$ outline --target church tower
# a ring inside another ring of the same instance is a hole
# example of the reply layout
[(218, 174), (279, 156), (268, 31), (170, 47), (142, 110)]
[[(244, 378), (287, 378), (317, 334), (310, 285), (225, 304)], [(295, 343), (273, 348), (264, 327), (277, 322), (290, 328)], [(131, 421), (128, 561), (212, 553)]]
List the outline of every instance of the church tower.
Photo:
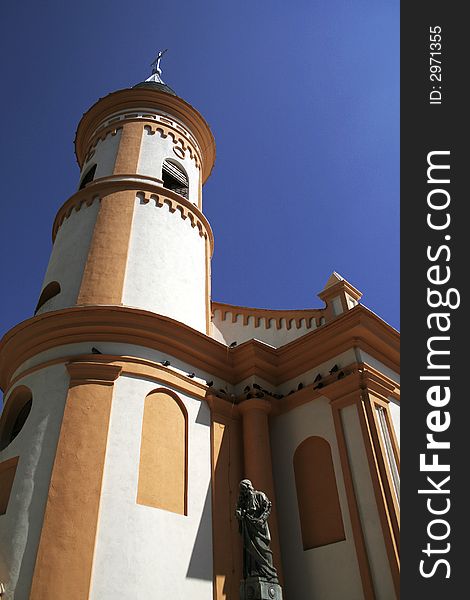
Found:
[[(7, 533), (8, 586), (15, 588), (15, 598), (26, 598), (31, 585), (31, 597), (64, 600), (125, 596), (144, 599), (149, 577), (158, 579), (157, 595), (212, 598), (212, 570), (210, 420), (208, 404), (200, 401), (206, 390), (205, 378), (191, 379), (186, 375), (196, 367), (172, 358), (167, 367), (169, 348), (154, 348), (150, 338), (167, 338), (170, 346), (183, 343), (171, 326), (176, 321), (181, 331), (210, 333), (210, 261), (213, 245), (212, 230), (202, 211), (202, 186), (215, 163), (215, 141), (204, 118), (160, 80), (157, 72), (149, 80), (102, 98), (83, 115), (76, 132), (75, 149), (81, 171), (77, 192), (60, 207), (53, 225), (53, 248), (35, 314), (25, 330), (9, 332), (2, 358), (12, 398), (6, 397), (2, 444), (19, 456), (15, 478), (22, 487), (9, 501), (8, 513), (16, 513), (15, 530)], [(14, 439), (9, 427), (26, 407), (33, 408), (21, 436)], [(144, 559), (129, 572), (129, 555), (121, 549), (148, 545)], [(197, 578), (196, 591), (184, 583), (193, 571)], [(111, 560), (110, 552), (121, 555), (126, 565)], [(132, 497), (123, 491), (134, 486)], [(165, 486), (154, 486), (159, 477)], [(109, 357), (127, 357), (117, 362)]]
[(76, 133), (75, 150), (80, 172), (77, 190), (58, 210), (52, 229), (53, 247), (34, 316), (10, 330), (0, 343), (0, 384), (6, 395), (0, 425), (0, 577), (8, 600), (94, 600), (173, 598), (237, 600), (242, 572), (242, 545), (234, 512), (240, 479), (248, 478), (271, 499), (271, 545), (285, 600), (303, 598), (387, 600), (398, 597), (398, 405), (398, 333), (359, 303), (362, 294), (335, 272), (319, 295), (325, 308), (281, 311), (242, 307), (211, 301), (210, 266), (214, 237), (202, 209), (202, 188), (215, 162), (215, 141), (204, 118), (160, 79), (160, 56), (149, 80), (103, 97), (83, 115)]

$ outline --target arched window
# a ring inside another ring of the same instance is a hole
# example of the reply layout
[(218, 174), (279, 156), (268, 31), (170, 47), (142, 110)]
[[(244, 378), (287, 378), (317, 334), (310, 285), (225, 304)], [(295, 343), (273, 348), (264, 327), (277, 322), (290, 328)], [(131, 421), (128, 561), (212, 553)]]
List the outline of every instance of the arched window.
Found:
[(30, 389), (25, 386), (18, 386), (12, 393), (8, 400), (4, 409), (0, 423), (0, 451), (7, 446), (16, 438), (22, 429), (30, 413), (32, 405), (32, 394)]
[(189, 198), (189, 190), (188, 177), (186, 173), (180, 165), (174, 161), (168, 159), (164, 161), (162, 169), (162, 178), (164, 187), (173, 191), (181, 195), (187, 199)]
[(60, 284), (56, 281), (52, 281), (46, 285), (42, 291), (35, 310), (35, 313), (49, 300), (58, 295), (61, 291)]
[(187, 448), (188, 426), (187, 412), (183, 404), (176, 394), (168, 390), (156, 389), (145, 397), (142, 431), (137, 498), (137, 503), (181, 514), (187, 514)]
[(304, 550), (310, 549), (344, 540), (345, 536), (343, 523), (330, 446), (324, 438), (313, 436), (304, 440), (296, 449), (293, 461), (303, 545)]
[(83, 177), (79, 186), (79, 190), (83, 189), (86, 185), (92, 181), (93, 181), (95, 174), (97, 166), (98, 165), (94, 164), (87, 170)]

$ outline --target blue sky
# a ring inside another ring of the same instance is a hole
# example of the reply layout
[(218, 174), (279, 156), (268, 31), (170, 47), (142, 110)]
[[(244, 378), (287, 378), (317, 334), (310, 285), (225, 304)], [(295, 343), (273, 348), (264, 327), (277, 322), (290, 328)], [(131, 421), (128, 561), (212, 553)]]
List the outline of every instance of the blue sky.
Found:
[(0, 298), (0, 335), (20, 321), (33, 315), (51, 249), (51, 226), (57, 210), (76, 189), (79, 175), (73, 149), (74, 132), (81, 116), (98, 98), (118, 89), (131, 86), (150, 75), (150, 64), (158, 49), (170, 48), (162, 63), (164, 81), (205, 116), (217, 141), (216, 166), (204, 188), (203, 207), (215, 234), (212, 299), (240, 305), (273, 308), (306, 308), (323, 306), (316, 296), (334, 269), (364, 293), (363, 302), (392, 326), (399, 328), (399, 4), (397, 0), (327, 0), (287, 2), (261, 0), (249, 2), (116, 0), (69, 2), (31, 0), (3, 5), (0, 44), (3, 57), (1, 107), (1, 209), (0, 232), (3, 292)]

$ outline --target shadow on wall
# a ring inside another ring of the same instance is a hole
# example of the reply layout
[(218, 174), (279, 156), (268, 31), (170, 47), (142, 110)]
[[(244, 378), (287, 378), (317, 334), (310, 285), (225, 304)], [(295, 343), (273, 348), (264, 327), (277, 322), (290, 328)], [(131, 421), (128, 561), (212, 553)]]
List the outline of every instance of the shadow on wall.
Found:
[(204, 425), (209, 427), (211, 426), (211, 422), (210, 411), (209, 411), (206, 403), (201, 401), (198, 412), (196, 416), (195, 422), (201, 425)]
[[(213, 577), (213, 559), (212, 536), (212, 489), (210, 483), (206, 493), (204, 505), (186, 576), (190, 578), (200, 579), (208, 581), (212, 581)], [(209, 426), (211, 425), (210, 413), (205, 402), (201, 402), (195, 421), (200, 425)]]
[(215, 413), (213, 417), (212, 430), (214, 467), (213, 484), (214, 488), (213, 492), (214, 562), (214, 582), (217, 596), (233, 599), (238, 598), (240, 581), (242, 577), (242, 543), (235, 514), (235, 508), (238, 496), (238, 485), (244, 474), (243, 465), (243, 455), (241, 429), (241, 420)]
[(209, 484), (198, 529), (186, 576), (188, 578), (200, 579), (212, 582), (213, 575), (212, 529), (211, 487)]

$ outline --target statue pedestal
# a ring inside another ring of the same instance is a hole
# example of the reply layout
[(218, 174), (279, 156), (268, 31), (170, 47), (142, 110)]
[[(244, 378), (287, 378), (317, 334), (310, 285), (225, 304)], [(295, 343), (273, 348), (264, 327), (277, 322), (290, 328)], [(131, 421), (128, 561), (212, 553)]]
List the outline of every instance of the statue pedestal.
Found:
[(279, 584), (270, 582), (257, 577), (250, 577), (244, 580), (241, 580), (240, 587), (240, 600), (282, 600), (282, 589)]

